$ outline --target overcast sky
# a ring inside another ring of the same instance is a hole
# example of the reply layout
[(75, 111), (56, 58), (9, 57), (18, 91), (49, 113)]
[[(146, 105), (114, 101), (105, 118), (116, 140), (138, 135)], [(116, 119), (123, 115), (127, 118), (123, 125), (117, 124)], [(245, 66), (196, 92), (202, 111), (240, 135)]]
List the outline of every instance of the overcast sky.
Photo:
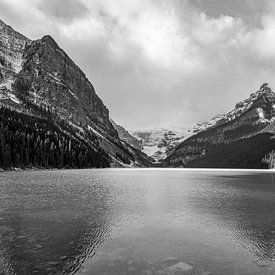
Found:
[(135, 129), (179, 126), (207, 120), (216, 114), (231, 110), (236, 102), (247, 97), (258, 89), (263, 82), (268, 82), (275, 90), (275, 1), (271, 0), (124, 0), (0, 0), (0, 18), (31, 39), (37, 39), (46, 34), (52, 35), (58, 43), (83, 70), (110, 111), (110, 115), (120, 124), (131, 130)]

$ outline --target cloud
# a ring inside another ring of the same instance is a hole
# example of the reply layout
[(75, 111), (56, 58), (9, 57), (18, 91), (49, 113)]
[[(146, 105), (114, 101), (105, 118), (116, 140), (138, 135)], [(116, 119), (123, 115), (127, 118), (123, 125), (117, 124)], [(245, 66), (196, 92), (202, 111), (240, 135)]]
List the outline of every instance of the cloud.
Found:
[(39, 1), (37, 5), (38, 9), (44, 11), (44, 13), (51, 18), (54, 18), (58, 20), (65, 21), (65, 24), (66, 23), (78, 18), (84, 17), (87, 15), (88, 11), (82, 3), (77, 1), (71, 0), (66, 0), (66, 4), (64, 1), (50, 0), (46, 0), (48, 1)]
[(111, 116), (129, 129), (141, 128), (178, 126), (207, 119), (219, 112), (228, 111), (237, 101), (246, 97), (260, 86), (262, 82), (269, 82), (275, 88), (274, 72), (275, 66), (275, 9), (271, 0), (260, 1), (255, 0), (246, 2), (238, 0), (227, 1), (227, 5), (219, 5), (216, 0), (199, 1), (177, 0), (118, 0), (95, 0), (91, 1), (81, 0), (52, 0), (48, 1), (36, 0), (0, 0), (0, 17), (33, 40), (47, 33), (53, 35), (61, 46), (83, 70), (94, 85), (99, 95), (110, 110)]

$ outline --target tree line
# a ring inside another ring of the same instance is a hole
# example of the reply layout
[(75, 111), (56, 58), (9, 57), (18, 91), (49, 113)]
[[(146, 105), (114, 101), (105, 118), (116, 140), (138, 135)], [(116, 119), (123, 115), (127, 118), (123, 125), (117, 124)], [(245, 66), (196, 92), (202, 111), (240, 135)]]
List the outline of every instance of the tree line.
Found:
[(273, 162), (271, 166), (270, 163), (273, 158), (273, 154), (275, 147), (275, 140), (270, 133), (263, 133), (247, 138), (234, 141), (230, 143), (214, 144), (209, 143), (205, 145), (205, 154), (199, 158), (192, 161), (187, 164), (187, 167), (208, 168), (239, 168), (258, 169), (262, 169), (273, 168)]
[(0, 167), (5, 169), (13, 167), (17, 167), (24, 168), (28, 167), (59, 168), (77, 168), (100, 167), (110, 167), (110, 160), (108, 156), (102, 149), (95, 145), (94, 147), (89, 144), (84, 140), (77, 138), (72, 129), (61, 123), (58, 125), (48, 117), (46, 118), (33, 116), (12, 110), (0, 105)]

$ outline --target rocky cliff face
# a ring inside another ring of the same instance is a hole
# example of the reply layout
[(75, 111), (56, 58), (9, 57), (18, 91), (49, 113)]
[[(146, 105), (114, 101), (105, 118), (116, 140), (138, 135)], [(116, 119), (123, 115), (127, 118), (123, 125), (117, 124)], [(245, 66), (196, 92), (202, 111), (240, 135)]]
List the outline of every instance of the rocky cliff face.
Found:
[[(15, 31), (0, 20), (0, 104), (16, 111), (38, 116), (44, 116), (44, 113), (50, 114), (56, 121), (61, 120), (65, 123), (74, 128), (81, 138), (93, 144), (94, 148), (98, 146), (106, 152), (110, 157), (110, 162), (119, 166), (143, 165), (141, 161), (136, 161), (137, 152), (133, 154), (129, 151), (128, 145), (121, 141), (117, 132), (110, 121), (109, 116), (109, 111), (97, 95), (93, 86), (81, 70), (58, 45), (53, 38), (49, 36), (45, 36), (41, 39), (32, 41)], [(96, 137), (96, 141), (91, 142), (90, 136)]]
[(17, 73), (22, 69), (23, 52), (26, 45), (30, 40), (24, 36), (17, 32), (0, 20), (0, 34), (1, 32), (0, 41), (0, 53), (1, 57), (0, 62), (1, 69), (2, 76), (1, 74), (2, 79), (8, 78), (15, 73)]
[(188, 136), (190, 136), (194, 131), (194, 124), (189, 126), (183, 127), (179, 129), (158, 129), (146, 130), (134, 131), (132, 135), (142, 141), (143, 146), (142, 151), (152, 158), (157, 162), (159, 162), (164, 159), (170, 154), (171, 150)]
[(111, 139), (118, 139), (117, 133), (109, 120), (109, 113), (102, 101), (96, 94), (94, 88), (85, 75), (74, 63), (50, 36), (46, 36), (41, 39), (27, 44), (23, 54), (23, 58), (22, 69), (17, 76), (17, 82), (20, 82), (27, 86), (28, 92), (25, 96), (32, 102), (36, 104), (43, 104), (50, 107), (50, 108), (64, 118), (74, 123), (80, 123), (92, 126), (101, 133), (107, 136)]
[(131, 134), (142, 141), (143, 146), (142, 151), (154, 159), (157, 163), (161, 162), (171, 154), (176, 146), (182, 142), (189, 137), (206, 129), (215, 124), (218, 119), (218, 116), (207, 122), (203, 122), (195, 124), (186, 125), (182, 127), (175, 127), (168, 129), (159, 129), (143, 130), (135, 131)]
[[(229, 145), (241, 140), (243, 141), (257, 135), (269, 132), (273, 129), (275, 113), (275, 95), (267, 85), (268, 84), (263, 84), (258, 92), (251, 94), (249, 98), (237, 103), (233, 110), (226, 114), (215, 117), (214, 124), (202, 131), (190, 137), (181, 143), (176, 147), (171, 155), (166, 158), (163, 164), (166, 166), (195, 166), (194, 163), (201, 159), (207, 159), (208, 155), (211, 155), (212, 151), (224, 145)], [(206, 160), (203, 164), (207, 167), (212, 167)], [(223, 158), (228, 158), (225, 154)], [(247, 150), (251, 150), (248, 147)]]
[(110, 120), (113, 126), (116, 130), (119, 136), (119, 138), (127, 143), (138, 150), (140, 150), (140, 152), (143, 148), (142, 143), (142, 141), (137, 138), (136, 138), (129, 133), (125, 128), (120, 125), (118, 125), (115, 121), (111, 119), (112, 120)]

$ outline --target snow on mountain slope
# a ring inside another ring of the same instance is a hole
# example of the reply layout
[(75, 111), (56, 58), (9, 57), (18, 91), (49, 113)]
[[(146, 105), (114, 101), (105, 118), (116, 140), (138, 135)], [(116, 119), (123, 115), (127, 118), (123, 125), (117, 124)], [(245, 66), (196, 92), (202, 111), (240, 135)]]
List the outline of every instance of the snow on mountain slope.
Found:
[[(269, 93), (273, 94), (267, 83), (264, 83), (260, 88), (259, 90), (254, 93), (250, 94), (248, 98), (241, 101), (237, 103), (233, 109), (230, 112), (223, 114), (218, 115), (213, 118), (207, 123), (204, 124), (209, 126), (210, 127), (220, 125), (231, 121), (239, 117), (244, 113), (249, 110), (256, 100), (257, 100), (264, 95), (268, 94)], [(256, 109), (258, 113), (259, 117), (259, 119), (263, 122), (268, 121), (265, 117), (263, 109), (259, 106), (260, 107)], [(272, 108), (275, 109), (275, 105), (272, 105)], [(204, 130), (208, 127), (206, 127)]]
[[(92, 84), (83, 72), (57, 43), (51, 36), (47, 35), (37, 40), (33, 41), (20, 34), (0, 20), (0, 107), (26, 114), (23, 119), (27, 119), (28, 115), (42, 118), (47, 117), (58, 127), (63, 129), (68, 126), (73, 127), (75, 132), (79, 139), (99, 152), (103, 151), (110, 156), (109, 160), (111, 165), (116, 165), (121, 166), (121, 162), (126, 166), (132, 165), (141, 166), (149, 166), (150, 162), (148, 157), (138, 150), (133, 150), (130, 145), (124, 142), (119, 136), (117, 131), (113, 126), (110, 120), (109, 111), (101, 99), (97, 94)], [(7, 110), (3, 115), (10, 113)], [(16, 117), (17, 113), (12, 115)]]
[(194, 124), (187, 125), (182, 127), (173, 127), (169, 129), (158, 129), (134, 131), (131, 134), (142, 142), (142, 151), (146, 154), (151, 157), (157, 162), (158, 162), (170, 155), (175, 147), (189, 137), (214, 125), (215, 125), (216, 121), (221, 118), (217, 116), (210, 121)]
[(175, 146), (181, 142), (187, 137), (199, 130), (198, 125), (188, 125), (188, 126), (180, 128), (162, 129), (144, 130), (131, 132), (133, 136), (142, 141), (142, 145), (143, 147), (142, 151), (157, 161), (157, 162), (163, 159), (169, 155), (171, 151)]
[[(274, 96), (271, 90), (267, 85), (265, 82), (257, 92), (253, 93), (246, 99), (237, 103), (233, 109), (229, 112), (224, 114), (220, 114), (215, 116), (208, 121), (198, 123), (176, 128), (166, 129), (156, 129), (139, 131), (135, 131), (131, 134), (142, 141), (143, 151), (149, 156), (153, 158), (158, 162), (167, 157), (171, 154), (176, 146), (181, 143), (186, 139), (194, 135), (209, 129), (225, 124), (238, 118), (245, 113), (249, 111), (253, 104), (260, 98), (264, 96), (270, 97)], [(266, 123), (270, 122), (268, 117), (266, 116), (266, 112), (260, 104), (255, 110), (256, 114), (259, 123)], [(268, 126), (272, 131), (275, 127), (273, 126), (274, 123)], [(270, 107), (275, 110), (275, 103)]]
[[(163, 166), (187, 166), (198, 167), (195, 165), (207, 167), (220, 167), (221, 163), (225, 167), (232, 167), (236, 168), (241, 167), (262, 167), (261, 160), (268, 151), (266, 140), (266, 133), (274, 135), (275, 113), (275, 93), (264, 83), (259, 90), (252, 94), (246, 99), (236, 104), (233, 110), (223, 115), (217, 116), (208, 123), (209, 127), (191, 136), (176, 146), (173, 151), (163, 162)], [(242, 144), (242, 148), (234, 148), (236, 144)], [(259, 146), (258, 143), (261, 139), (265, 142)], [(239, 155), (241, 149), (246, 151)], [(251, 162), (257, 161), (256, 166)]]

